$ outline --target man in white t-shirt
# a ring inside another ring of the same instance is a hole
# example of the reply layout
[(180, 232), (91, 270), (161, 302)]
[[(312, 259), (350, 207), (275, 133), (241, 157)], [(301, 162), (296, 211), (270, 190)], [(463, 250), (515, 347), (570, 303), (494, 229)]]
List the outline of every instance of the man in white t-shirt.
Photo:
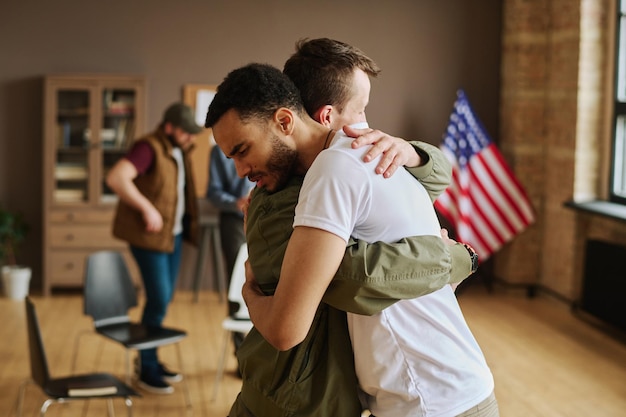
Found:
[[(286, 350), (301, 342), (307, 333), (318, 305), (340, 262), (350, 235), (372, 242), (379, 240), (393, 242), (410, 235), (427, 234), (438, 237), (440, 228), (430, 200), (424, 188), (403, 169), (387, 180), (374, 172), (377, 160), (364, 165), (361, 160), (366, 151), (352, 148), (350, 138), (315, 122), (304, 111), (297, 89), (277, 69), (264, 65), (253, 64), (232, 72), (220, 87), (207, 115), (207, 125), (212, 126), (217, 143), (226, 154), (235, 160), (239, 174), (257, 182), (257, 186), (277, 191), (294, 174), (306, 174), (296, 211), (293, 233), (288, 245), (280, 276), (280, 281), (273, 296), (265, 296), (253, 282), (247, 282), (244, 292), (255, 328), (277, 349)], [(373, 316), (348, 316), (359, 384), (368, 395), (369, 408), (378, 416), (457, 416), (489, 398), (493, 391), (493, 378), (478, 346), (466, 325), (450, 286), (418, 299), (401, 301)], [(494, 398), (489, 405), (498, 415)]]
[[(431, 294), (416, 299), (402, 300), (373, 316), (347, 314), (359, 385), (368, 395), (368, 406), (376, 416), (443, 415), (458, 415), (488, 397), (494, 389), (490, 371), (478, 346), (464, 320), (451, 288), (447, 286)], [(301, 190), (293, 228), (304, 227), (318, 229), (332, 234), (347, 242), (350, 236), (370, 242), (379, 241), (394, 242), (408, 235), (439, 235), (440, 226), (425, 189), (404, 170), (387, 179), (375, 175), (373, 167), (360, 161), (363, 151), (354, 151), (350, 145), (352, 139), (339, 132), (334, 137), (327, 150), (319, 154), (307, 173)]]

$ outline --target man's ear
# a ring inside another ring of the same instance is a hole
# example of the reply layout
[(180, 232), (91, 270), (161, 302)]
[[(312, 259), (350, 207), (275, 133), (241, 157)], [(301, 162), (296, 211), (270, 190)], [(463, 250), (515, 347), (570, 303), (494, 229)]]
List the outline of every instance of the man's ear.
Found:
[(170, 122), (166, 122), (163, 127), (163, 129), (166, 135), (172, 135), (174, 130), (174, 127), (172, 123)]
[(275, 111), (274, 120), (279, 127), (282, 133), (286, 135), (290, 135), (293, 131), (294, 127), (294, 116), (293, 112), (289, 109), (284, 107), (282, 107)]
[(327, 127), (330, 127), (332, 120), (331, 121), (333, 109), (334, 110), (332, 105), (325, 105), (316, 111), (314, 115), (314, 119), (319, 123)]

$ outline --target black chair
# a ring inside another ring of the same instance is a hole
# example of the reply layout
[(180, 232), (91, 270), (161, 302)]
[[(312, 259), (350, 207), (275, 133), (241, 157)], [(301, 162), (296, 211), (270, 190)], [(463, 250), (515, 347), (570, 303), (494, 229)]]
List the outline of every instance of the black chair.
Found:
[(139, 396), (139, 394), (113, 375), (105, 373), (93, 373), (69, 376), (61, 378), (51, 378), (46, 357), (38, 320), (34, 305), (30, 298), (25, 299), (31, 372), (31, 379), (27, 380), (20, 387), (16, 407), (18, 416), (22, 415), (26, 387), (32, 383), (38, 385), (48, 398), (43, 403), (40, 409), (40, 415), (44, 416), (49, 406), (53, 403), (62, 403), (79, 400), (106, 399), (108, 403), (108, 415), (113, 417), (114, 413), (112, 400), (118, 398), (124, 399), (129, 416), (132, 416), (132, 396)]
[[(96, 333), (116, 342), (125, 347), (126, 351), (126, 383), (130, 384), (132, 375), (130, 354), (132, 350), (140, 350), (160, 347), (172, 344), (176, 346), (180, 372), (183, 373), (182, 358), (179, 342), (188, 336), (185, 331), (166, 327), (153, 328), (131, 321), (127, 311), (137, 306), (137, 294), (122, 254), (117, 251), (99, 251), (88, 256), (87, 260), (84, 287), (84, 313), (93, 318)], [(182, 379), (186, 407), (191, 411), (191, 398), (185, 377)], [(80, 336), (80, 333), (75, 342), (73, 369), (76, 361)]]

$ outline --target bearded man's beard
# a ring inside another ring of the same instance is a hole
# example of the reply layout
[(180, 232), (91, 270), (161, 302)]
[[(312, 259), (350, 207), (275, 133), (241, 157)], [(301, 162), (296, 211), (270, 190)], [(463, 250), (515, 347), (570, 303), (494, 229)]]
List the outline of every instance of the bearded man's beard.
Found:
[(269, 192), (275, 192), (281, 190), (287, 183), (294, 173), (296, 168), (298, 155), (296, 150), (291, 149), (276, 136), (271, 137), (272, 145), (272, 152), (267, 163), (267, 172), (275, 179), (275, 183), (272, 189), (267, 188)]

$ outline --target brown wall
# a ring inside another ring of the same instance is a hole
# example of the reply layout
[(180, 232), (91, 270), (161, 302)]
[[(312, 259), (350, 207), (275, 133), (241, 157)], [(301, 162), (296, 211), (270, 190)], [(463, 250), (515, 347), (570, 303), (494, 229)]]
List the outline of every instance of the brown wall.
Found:
[(328, 1), (246, 0), (231, 1), (189, 0), (179, 1), (145, 0), (96, 2), (75, 0), (37, 1), (3, 1), (0, 5), (0, 203), (24, 212), (32, 230), (18, 260), (34, 266), (34, 289), (41, 280), (42, 130), (42, 76), (49, 73), (80, 72), (145, 74), (148, 80), (148, 125), (156, 125), (164, 108), (172, 101), (180, 99), (185, 83), (219, 83), (228, 71), (251, 61), (265, 62), (280, 66), (292, 51), (296, 40), (303, 37), (333, 37), (358, 46), (379, 63), (383, 70), (381, 77), (373, 82), (372, 101), (368, 111), (370, 125), (400, 136), (438, 143), (445, 128), (457, 88), (464, 88), (488, 130), (495, 136), (498, 129), (499, 85), (502, 5), (500, 0), (389, 0), (384, 2), (363, 0)]

